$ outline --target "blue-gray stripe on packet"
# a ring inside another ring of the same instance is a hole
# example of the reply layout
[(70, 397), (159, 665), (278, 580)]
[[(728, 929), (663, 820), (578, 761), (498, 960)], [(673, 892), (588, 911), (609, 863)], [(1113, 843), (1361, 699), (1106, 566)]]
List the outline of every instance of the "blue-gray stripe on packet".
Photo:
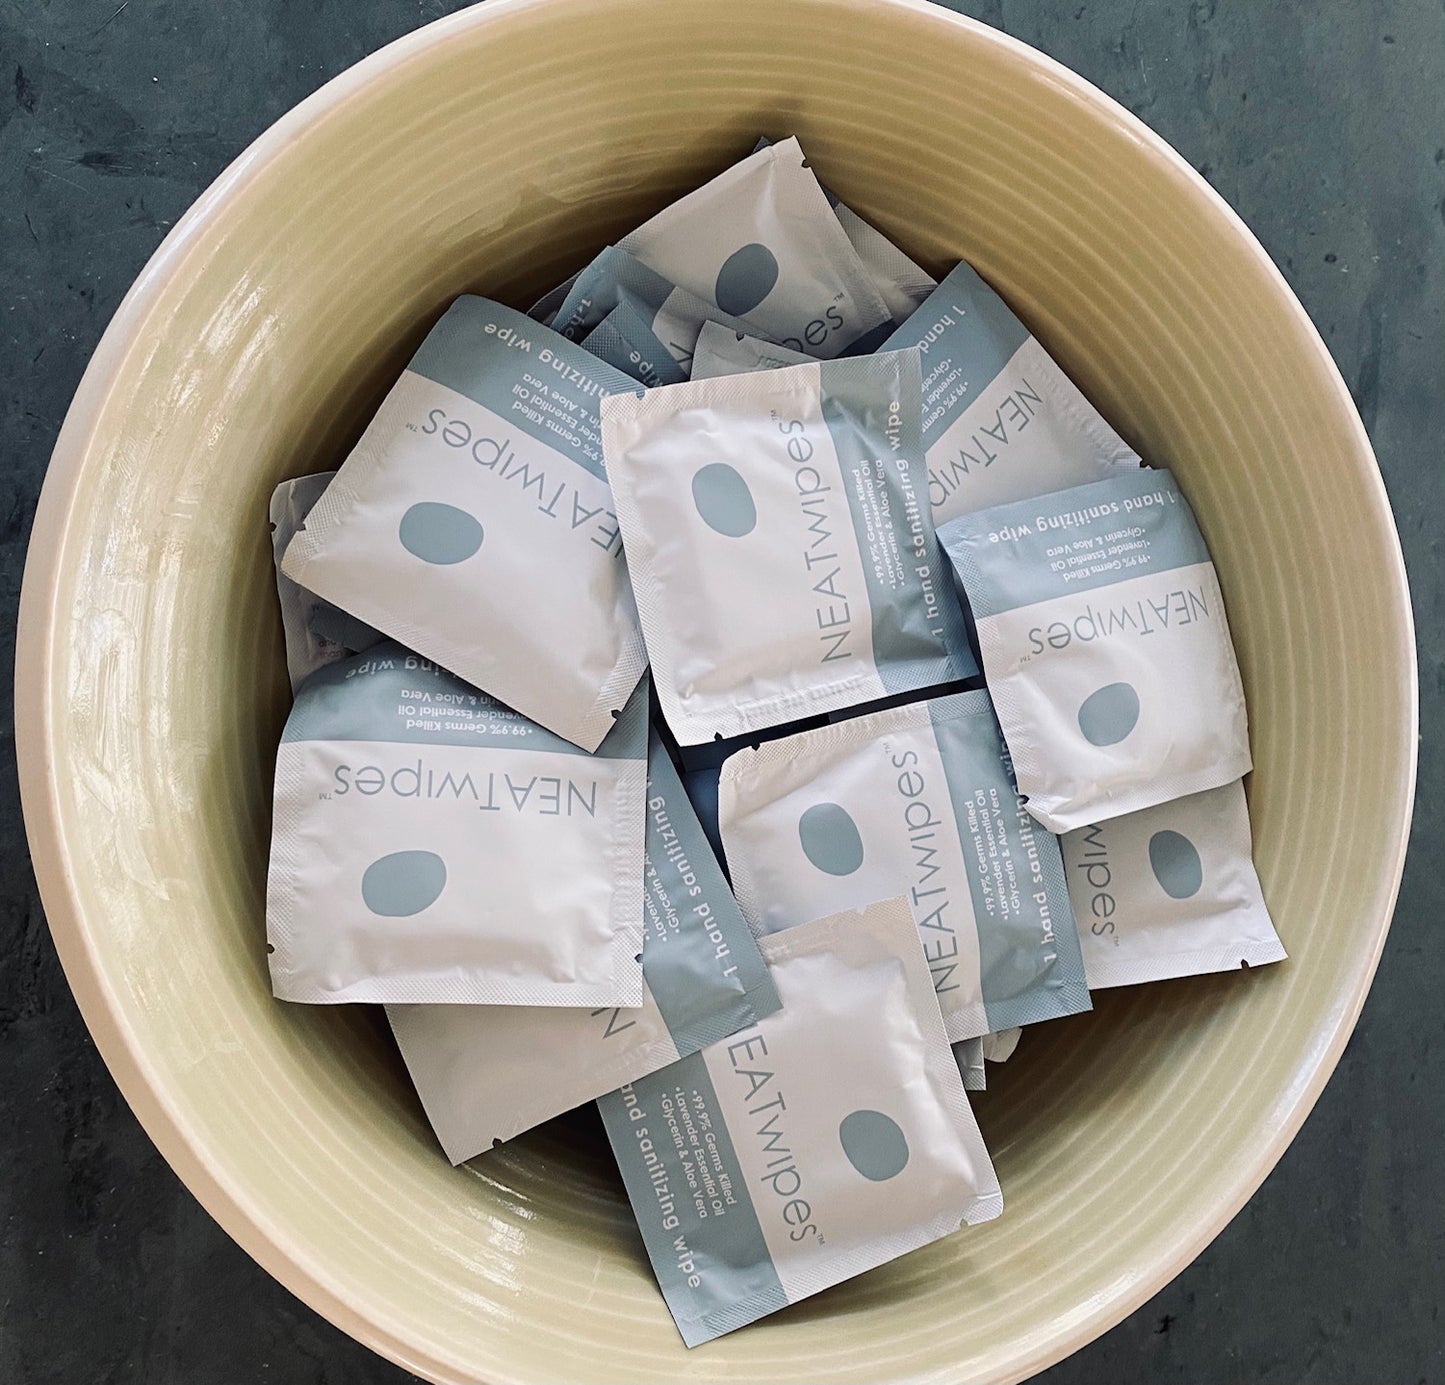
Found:
[[(819, 362), (823, 416), (838, 457), (871, 607), (874, 662), (887, 693), (969, 677), (977, 673), (945, 559), (935, 537), (919, 428), (921, 413), (921, 383), (918, 353), (908, 351)], [(899, 570), (891, 575), (879, 571), (870, 553), (869, 528), (875, 523), (895, 538)], [(893, 438), (889, 436), (890, 404), (898, 405)]]
[[(680, 1055), (690, 1054), (775, 1012), (782, 1004), (754, 937), (743, 918), (669, 756), (655, 730), (649, 743), (644, 893), (647, 929), (643, 954), (643, 975)], [(677, 916), (675, 925), (667, 917), (669, 909)]]
[[(600, 432), (600, 399), (606, 395), (635, 391), (636, 382), (546, 326), (506, 306), (472, 295), (456, 298), (416, 352), (408, 369), (475, 401), (506, 423), (551, 448), (563, 462), (571, 460), (605, 481)], [(538, 472), (539, 493), (548, 489), (545, 477)], [(499, 453), (505, 451), (505, 438), (494, 439)], [(537, 395), (554, 392), (561, 404)]]
[(1210, 561), (1208, 550), (1187, 500), (1168, 471), (1141, 467), (1089, 484), (956, 517), (940, 527), (939, 538), (956, 568), (976, 620), (1084, 591), (1097, 590), (1136, 578)]
[(961, 261), (905, 322), (888, 336), (881, 349), (890, 350), (917, 347), (923, 356), (925, 375), (941, 369), (959, 376), (948, 384), (949, 408), (924, 420), (924, 450), (932, 447), (945, 430), (979, 398), (1030, 336), (1028, 329), (970, 265)]
[[(591, 758), (588, 752), (506, 707), (493, 697), (391, 640), (349, 658), (323, 667), (306, 680), (298, 692), (281, 737), (284, 744), (311, 741), (361, 741), (438, 746), (486, 747), (558, 753)], [(647, 751), (649, 679), (643, 678), (594, 755), (602, 759), (643, 759)]]
[[(994, 1031), (1086, 1011), (1092, 1008), (1058, 840), (1030, 817), (1020, 796), (990, 698), (983, 690), (932, 700), (928, 707), (958, 829), (978, 934), (982, 994), (989, 1030)], [(1010, 873), (1020, 902), (1017, 910), (1002, 908), (997, 895), (1010, 887)]]
[[(686, 1345), (695, 1346), (784, 1307), (788, 1301), (773, 1264), (715, 1089), (703, 1057), (696, 1053), (598, 1100), (598, 1106), (659, 1286)], [(712, 1166), (713, 1157), (730, 1179), (733, 1202), (718, 1209), (702, 1189), (707, 1216), (700, 1216), (682, 1163)], [(697, 1133), (705, 1115), (716, 1155), (688, 1133), (683, 1111)]]

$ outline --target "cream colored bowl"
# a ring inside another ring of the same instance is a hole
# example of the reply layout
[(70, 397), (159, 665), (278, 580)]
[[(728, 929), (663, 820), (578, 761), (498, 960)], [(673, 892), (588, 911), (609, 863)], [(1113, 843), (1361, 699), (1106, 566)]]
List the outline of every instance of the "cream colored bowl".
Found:
[[(177, 225), (120, 308), (84, 379), (56, 448), (31, 545), (21, 618), (17, 724), (27, 823), (52, 932), (91, 1029), (122, 1090), (167, 1158), (229, 1233), (307, 1302), (388, 1357), (435, 1381), (1012, 1381), (1101, 1333), (1177, 1273), (1238, 1210), (1293, 1136), (1338, 1058), (1374, 971), (1396, 891), (1412, 795), (1416, 718), (1412, 631), (1398, 542), (1366, 435), (1320, 339), (1262, 250), (1228, 208), (1151, 132), (1083, 81), (1009, 38), (914, 0), (494, 0), (397, 42), (331, 83), (256, 141)], [(338, 463), (441, 306), (465, 289), (525, 305), (605, 242), (747, 150), (759, 132), (796, 132), (832, 187), (939, 273), (965, 255), (999, 288), (1148, 459), (1175, 467), (1196, 506), (1220, 569), (1251, 703), (1258, 865), (1292, 960), (1278, 968), (1101, 996), (1096, 1014), (1034, 1030), (978, 1107), (1006, 1193), (1007, 1214), (709, 1346), (685, 1352), (657, 1293), (614, 1172), (587, 1119), (573, 1117), (454, 1172), (438, 1152), (388, 1042), (369, 1011), (282, 1005), (268, 996), (262, 896), (273, 750), (287, 704), (264, 513), (275, 481)]]

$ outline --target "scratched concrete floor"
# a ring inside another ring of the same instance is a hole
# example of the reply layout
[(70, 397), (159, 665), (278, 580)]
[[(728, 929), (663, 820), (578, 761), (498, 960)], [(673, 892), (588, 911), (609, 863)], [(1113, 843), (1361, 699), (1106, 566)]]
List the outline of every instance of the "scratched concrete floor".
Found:
[[(1356, 397), (1384, 467), (1410, 564), (1420, 635), (1425, 724), (1415, 841), (1393, 934), (1359, 1030), (1319, 1106), (1274, 1175), (1214, 1245), (1156, 1299), (1115, 1330), (1044, 1377), (1051, 1384), (1254, 1381), (1404, 1385), (1445, 1380), (1440, 1315), (1445, 1253), (1445, 1053), (1439, 930), (1444, 911), (1441, 705), (1445, 697), (1441, 541), (1445, 512), (1440, 439), (1445, 436), (1445, 16), (1439, 0), (1346, 0), (1326, 6), (1175, 0), (970, 0), (957, 6), (1043, 49), (1111, 92), (1181, 150), (1251, 224), (1319, 325)], [(0, 637), (8, 660), (28, 526), (54, 435), (88, 357), (122, 294), (172, 222), (249, 139), (327, 78), (402, 32), (460, 6), (439, 0), (266, 0), (226, 6), (195, 0), (8, 0), (0, 6), (0, 439)], [(100, 1381), (160, 1385), (253, 1381), (381, 1385), (410, 1380), (311, 1314), (234, 1247), (171, 1174), (122, 1103), (88, 1039), (54, 956), (29, 873), (9, 744), (0, 760), (0, 1361), (0, 1379), (20, 1385)]]

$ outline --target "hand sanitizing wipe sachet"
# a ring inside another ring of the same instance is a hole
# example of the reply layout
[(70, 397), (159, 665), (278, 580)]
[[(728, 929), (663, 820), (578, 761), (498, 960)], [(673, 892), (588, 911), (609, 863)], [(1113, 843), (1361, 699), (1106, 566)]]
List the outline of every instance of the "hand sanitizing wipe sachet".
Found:
[(1252, 859), (1248, 809), (1241, 781), (1068, 832), (1061, 840), (1066, 875), (1078, 925), (1089, 986), (1096, 989), (1267, 964), (1287, 957), (1268, 912)]
[(428, 1116), (451, 1163), (462, 1162), (550, 1118), (666, 1066), (771, 1014), (780, 1005), (773, 982), (687, 801), (668, 755), (654, 732), (649, 750), (642, 971), (645, 985), (640, 1008), (579, 1008), (445, 1005), (388, 1007), (390, 1023)]
[(389, 642), (315, 672), (297, 694), (278, 749), (266, 915), (273, 991), (281, 999), (313, 1003), (368, 1002), (582, 1006), (642, 1005), (643, 840), (646, 785), (647, 689), (639, 686), (595, 755), (588, 755), (415, 654)]
[(952, 582), (941, 565), (923, 488), (916, 353), (891, 353), (672, 386), (603, 401), (604, 448), (659, 698), (671, 732), (684, 745), (733, 736), (895, 693), (964, 677), (975, 671)]
[(637, 389), (636, 382), (521, 314), (481, 298), (458, 298), (432, 331), (286, 552), (282, 569), (288, 577), (476, 685), (539, 724), (588, 750), (595, 750), (636, 686), (646, 663), (601, 454), (597, 425), (598, 400), (608, 391)]
[(281, 559), (293, 536), (303, 528), (307, 516), (336, 473), (324, 472), (283, 481), (274, 490), (268, 508), (288, 670), (293, 694), (312, 671), (370, 647), (385, 638), (377, 631), (299, 586), (281, 571)]
[(684, 1343), (696, 1346), (951, 1233), (1000, 1215), (1002, 1195), (943, 1034), (927, 970), (907, 906), (895, 898), (854, 913), (819, 919), (762, 943), (783, 1007), (765, 1020), (602, 1099), (598, 1105), (655, 1273)]
[(911, 905), (951, 1042), (1087, 1010), (1090, 1003), (1057, 842), (1023, 810), (987, 693), (974, 691), (870, 714), (738, 752), (723, 764), (719, 820), (732, 883), (742, 914), (758, 934), (774, 934), (821, 915), (900, 893)]
[(885, 349), (919, 348), (923, 361), (923, 432), (932, 508), (936, 525), (962, 514), (1107, 478), (1120, 469), (1136, 470), (1140, 459), (1105, 421), (1003, 301), (967, 263), (959, 263), (918, 311), (886, 340)]
[(644, 324), (650, 337), (660, 343), (682, 372), (680, 378), (688, 378), (698, 335), (706, 321), (717, 321), (740, 331), (758, 332), (760, 328), (725, 313), (714, 303), (682, 288), (615, 245), (604, 249), (570, 284), (551, 324), (554, 330), (571, 340), (586, 342), (604, 321), (622, 307), (629, 309), (632, 324)]
[(1244, 696), (1215, 569), (1187, 501), (1168, 471), (1141, 469), (1093, 484), (960, 517), (940, 532), (974, 613), (984, 669), (1029, 813), (1059, 834), (1240, 779), (1251, 767)]
[(673, 283), (714, 304), (724, 313), (750, 322), (756, 332), (820, 359), (832, 358), (882, 336), (893, 318), (873, 279), (829, 205), (795, 138), (759, 149), (618, 241), (618, 246)]

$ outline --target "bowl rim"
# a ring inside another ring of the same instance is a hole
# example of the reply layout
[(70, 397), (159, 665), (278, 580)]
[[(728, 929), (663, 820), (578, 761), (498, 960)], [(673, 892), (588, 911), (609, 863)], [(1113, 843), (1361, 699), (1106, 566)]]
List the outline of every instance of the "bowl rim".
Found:
[[(205, 1146), (121, 1018), (106, 972), (82, 925), (54, 779), (51, 650), (67, 530), (75, 496), (116, 376), (164, 289), (225, 210), (290, 145), (388, 74), (423, 59), (465, 32), (505, 23), (519, 11), (569, 8), (596, 0), (489, 0), (400, 36), (328, 81), (266, 129), (221, 172), (166, 235), (120, 303), (88, 364), (53, 447), (28, 543), (16, 635), (15, 718), (19, 784), (34, 873), (56, 951), (87, 1027), (116, 1084), (153, 1143), (202, 1206), (262, 1268), (331, 1323), (402, 1368), (431, 1381), (451, 1381), (448, 1365), (376, 1323), (283, 1226), (273, 1224), (242, 1187), (217, 1176), (205, 1157)], [(1035, 1350), (1019, 1351), (996, 1379), (1009, 1385), (1047, 1368), (1115, 1326), (1178, 1275), (1228, 1224), (1275, 1166), (1316, 1102), (1344, 1049), (1374, 977), (1396, 903), (1409, 837), (1417, 774), (1419, 709), (1418, 668), (1412, 607), (1398, 531), (1376, 458), (1347, 386), (1318, 331), (1272, 259), (1232, 207), (1165, 140), (1102, 90), (1034, 47), (931, 0), (832, 0), (854, 9), (903, 12), (940, 30), (960, 30), (1046, 78), (1076, 101), (1126, 130), (1145, 157), (1221, 220), (1264, 272), (1345, 409), (1355, 449), (1369, 459), (1370, 518), (1392, 539), (1386, 581), (1409, 661), (1404, 710), (1408, 768), (1395, 794), (1396, 847), (1381, 876), (1387, 882), (1369, 956), (1323, 1045), (1316, 1047), (1256, 1159), (1219, 1206), (1169, 1258), (1106, 1299)]]

